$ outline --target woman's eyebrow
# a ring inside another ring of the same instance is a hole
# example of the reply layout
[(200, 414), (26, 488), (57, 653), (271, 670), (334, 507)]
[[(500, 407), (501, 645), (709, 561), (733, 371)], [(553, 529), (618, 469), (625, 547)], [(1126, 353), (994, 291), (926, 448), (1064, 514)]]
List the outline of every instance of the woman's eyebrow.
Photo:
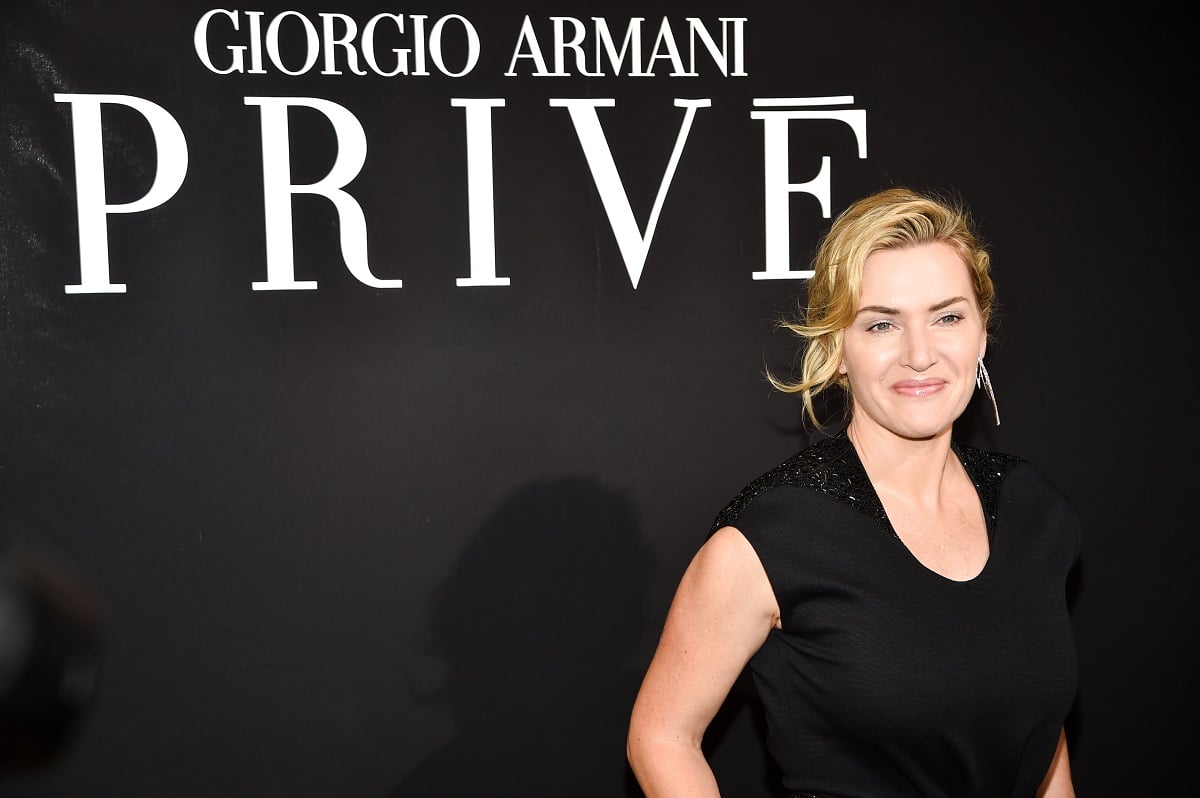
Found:
[(866, 313), (875, 313), (885, 315), (899, 315), (899, 310), (885, 306), (877, 305), (869, 305), (861, 308), (857, 311), (856, 316)]
[[(856, 317), (865, 313), (874, 313), (884, 315), (899, 315), (900, 311), (895, 308), (879, 305), (871, 305), (860, 308), (856, 313)], [(961, 302), (967, 301), (966, 297), (960, 296), (955, 296), (935, 303), (929, 307), (930, 312), (935, 312), (951, 305)]]
[(956, 296), (931, 305), (929, 309), (931, 311), (937, 311), (954, 304), (961, 302), (966, 302), (968, 298), (961, 296)]

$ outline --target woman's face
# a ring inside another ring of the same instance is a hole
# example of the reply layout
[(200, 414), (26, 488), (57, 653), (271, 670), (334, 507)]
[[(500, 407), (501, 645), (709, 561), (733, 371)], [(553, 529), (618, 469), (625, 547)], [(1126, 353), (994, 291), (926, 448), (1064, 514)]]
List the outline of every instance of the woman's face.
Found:
[(854, 407), (852, 424), (860, 429), (867, 424), (909, 439), (924, 439), (946, 432), (965, 408), (975, 388), (977, 360), (987, 348), (983, 320), (976, 302), (966, 265), (952, 247), (942, 242), (876, 252), (865, 261), (858, 315), (844, 332), (843, 356), (839, 369), (849, 380)]

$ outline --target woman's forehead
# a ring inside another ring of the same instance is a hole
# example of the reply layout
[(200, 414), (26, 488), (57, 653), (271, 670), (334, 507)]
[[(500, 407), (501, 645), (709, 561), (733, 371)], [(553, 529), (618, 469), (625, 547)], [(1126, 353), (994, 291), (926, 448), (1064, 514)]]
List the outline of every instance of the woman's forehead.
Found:
[(927, 300), (939, 301), (952, 296), (973, 297), (973, 291), (969, 270), (957, 251), (947, 244), (937, 242), (896, 249), (879, 250), (869, 255), (864, 264), (859, 305), (926, 303)]

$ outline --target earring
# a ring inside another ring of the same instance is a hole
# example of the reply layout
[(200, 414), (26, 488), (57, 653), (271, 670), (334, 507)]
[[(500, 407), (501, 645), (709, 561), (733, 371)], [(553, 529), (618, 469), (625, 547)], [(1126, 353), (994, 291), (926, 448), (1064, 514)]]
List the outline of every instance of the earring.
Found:
[(978, 388), (982, 387), (993, 405), (996, 425), (999, 426), (1000, 420), (996, 399), (990, 377), (986, 369), (981, 354), (978, 359), (976, 380)]

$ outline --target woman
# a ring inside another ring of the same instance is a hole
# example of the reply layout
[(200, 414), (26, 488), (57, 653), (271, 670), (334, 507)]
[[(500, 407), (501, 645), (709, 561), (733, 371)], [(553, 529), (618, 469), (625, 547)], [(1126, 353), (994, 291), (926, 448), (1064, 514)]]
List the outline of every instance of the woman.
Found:
[(993, 300), (989, 260), (964, 206), (936, 196), (895, 187), (857, 201), (836, 219), (816, 255), (804, 318), (787, 325), (806, 341), (801, 378), (794, 384), (771, 379), (782, 390), (799, 393), (808, 416), (819, 427), (813, 397), (834, 385), (848, 393), (849, 421), (841, 432), (810, 446), (749, 484), (717, 517), (712, 530), (682, 578), (632, 712), (628, 741), (629, 761), (647, 798), (720, 795), (701, 748), (703, 734), (743, 668), (749, 665), (767, 717), (768, 744), (789, 795), (831, 798), (1074, 796), (1063, 722), (1073, 702), (1077, 670), (1064, 585), (1081, 545), (1078, 519), (1062, 493), (1021, 458), (973, 449), (952, 438), (953, 424), (982, 385), (1000, 422), (983, 361)]

